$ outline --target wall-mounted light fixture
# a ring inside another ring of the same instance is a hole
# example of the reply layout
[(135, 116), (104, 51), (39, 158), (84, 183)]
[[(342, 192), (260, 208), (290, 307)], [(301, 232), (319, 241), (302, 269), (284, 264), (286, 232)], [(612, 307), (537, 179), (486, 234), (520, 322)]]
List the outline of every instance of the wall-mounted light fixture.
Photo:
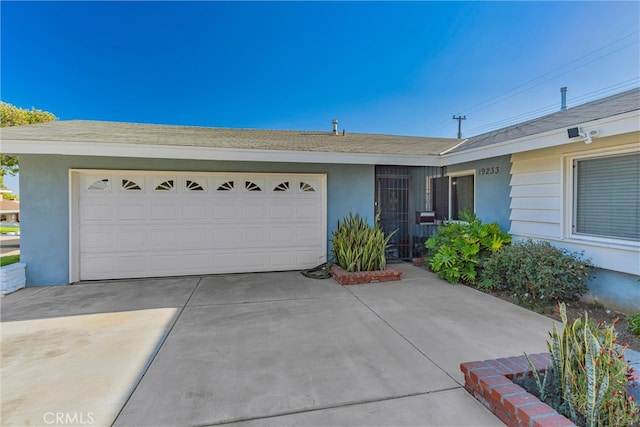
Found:
[(576, 127), (567, 129), (567, 133), (569, 138), (574, 138), (581, 137), (586, 144), (590, 144), (593, 140), (593, 138), (597, 138), (599, 135), (599, 130), (592, 130), (588, 132), (584, 132), (578, 127)]

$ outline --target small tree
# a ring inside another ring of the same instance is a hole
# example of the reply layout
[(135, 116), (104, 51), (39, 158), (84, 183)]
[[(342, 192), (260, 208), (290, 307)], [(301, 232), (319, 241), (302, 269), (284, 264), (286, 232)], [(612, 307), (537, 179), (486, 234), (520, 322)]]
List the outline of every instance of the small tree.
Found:
[[(33, 108), (30, 110), (22, 109), (11, 104), (0, 101), (0, 127), (5, 127), (25, 125), (39, 123), (48, 122), (56, 120), (56, 116), (49, 112)], [(0, 153), (0, 188), (4, 188), (4, 178), (5, 174), (15, 175), (19, 170), (18, 157)]]

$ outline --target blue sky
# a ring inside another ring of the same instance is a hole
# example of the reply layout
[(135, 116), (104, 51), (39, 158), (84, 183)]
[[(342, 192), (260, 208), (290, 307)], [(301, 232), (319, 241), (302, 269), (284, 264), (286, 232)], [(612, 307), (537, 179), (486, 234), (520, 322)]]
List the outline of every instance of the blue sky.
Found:
[(452, 115), (467, 115), (462, 134), (467, 137), (506, 124), (559, 109), (561, 86), (567, 86), (569, 106), (640, 85), (640, 2), (170, 2), (1, 2), (1, 100), (25, 108), (35, 107), (52, 112), (60, 118), (248, 128), (331, 130), (331, 119), (340, 119), (339, 128), (354, 132), (456, 137), (457, 127)]

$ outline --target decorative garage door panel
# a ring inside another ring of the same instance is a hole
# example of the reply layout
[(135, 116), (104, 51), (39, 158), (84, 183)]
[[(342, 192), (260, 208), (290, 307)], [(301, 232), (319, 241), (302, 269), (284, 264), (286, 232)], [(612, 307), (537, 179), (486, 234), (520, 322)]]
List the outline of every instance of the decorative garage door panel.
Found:
[(215, 173), (211, 174), (120, 172), (91, 172), (79, 172), (79, 193), (77, 236), (79, 259), (79, 276), (81, 280), (238, 272), (249, 272), (302, 269), (317, 265), (326, 259), (326, 180), (324, 175), (299, 174), (293, 175)]

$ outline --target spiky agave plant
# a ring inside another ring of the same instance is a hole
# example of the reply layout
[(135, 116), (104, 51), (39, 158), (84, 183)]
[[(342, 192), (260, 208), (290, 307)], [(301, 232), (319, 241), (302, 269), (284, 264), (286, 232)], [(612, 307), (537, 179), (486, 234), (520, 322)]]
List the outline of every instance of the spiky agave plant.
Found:
[[(639, 410), (626, 388), (630, 366), (624, 359), (622, 351), (616, 342), (615, 321), (611, 324), (594, 324), (585, 312), (584, 320), (579, 317), (572, 322), (568, 322), (565, 303), (560, 303), (558, 309), (563, 325), (562, 331), (558, 331), (554, 323), (548, 344), (552, 360), (552, 366), (555, 384), (563, 403), (555, 409), (577, 422), (579, 415), (583, 417), (587, 427), (617, 425), (637, 425), (639, 418)], [(544, 382), (537, 379), (538, 389), (545, 388)]]
[(389, 247), (388, 243), (391, 237), (395, 232), (385, 236), (384, 232), (379, 224), (379, 213), (375, 216), (373, 225), (369, 225), (366, 220), (350, 211), (349, 215), (338, 221), (336, 230), (332, 232), (332, 246), (336, 263), (346, 271), (351, 272), (381, 270), (385, 268), (386, 262), (385, 250)]

